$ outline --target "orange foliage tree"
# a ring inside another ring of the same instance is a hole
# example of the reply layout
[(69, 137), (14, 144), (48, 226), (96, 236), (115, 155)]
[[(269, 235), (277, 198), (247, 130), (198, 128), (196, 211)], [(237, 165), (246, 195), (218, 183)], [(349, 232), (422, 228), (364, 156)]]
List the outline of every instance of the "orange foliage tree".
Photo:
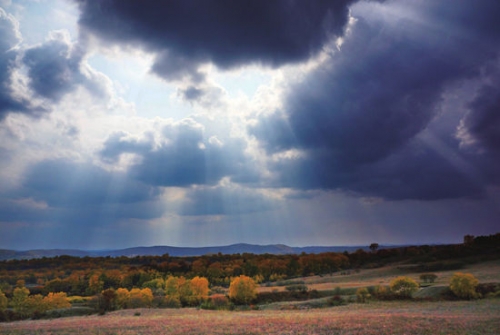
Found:
[(199, 302), (200, 302), (207, 299), (208, 298), (209, 288), (209, 283), (207, 279), (203, 277), (199, 277), (197, 276), (192, 279), (191, 278), (190, 284), (193, 297)]

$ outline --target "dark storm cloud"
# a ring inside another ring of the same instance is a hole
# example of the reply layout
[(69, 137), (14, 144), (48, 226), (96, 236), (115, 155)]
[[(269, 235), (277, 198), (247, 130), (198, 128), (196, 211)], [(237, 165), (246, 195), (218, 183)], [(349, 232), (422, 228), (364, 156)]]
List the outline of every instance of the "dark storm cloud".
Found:
[(24, 64), (28, 69), (29, 85), (37, 94), (57, 102), (66, 94), (74, 90), (81, 85), (86, 88), (97, 97), (102, 97), (106, 95), (106, 88), (93, 73), (84, 74), (82, 71), (82, 63), (85, 51), (80, 45), (72, 43), (66, 40), (62, 34), (55, 34), (52, 39), (41, 45), (26, 50), (22, 60)]
[(38, 47), (31, 48), (26, 51), (23, 59), (24, 64), (28, 67), (28, 74), (30, 78), (30, 87), (39, 94), (47, 98), (57, 101), (65, 94), (71, 91), (76, 87), (78, 80), (76, 77), (79, 73), (79, 59), (72, 59), (70, 56), (70, 45), (61, 40), (53, 40)]
[(473, 101), (469, 103), (469, 111), (462, 121), (459, 130), (459, 136), (465, 146), (470, 145), (477, 147), (479, 151), (488, 153), (493, 152), (500, 155), (500, 69), (495, 69), (496, 71), (491, 77), (490, 81), (482, 86)]
[(79, 21), (80, 27), (105, 41), (140, 46), (156, 53), (157, 58), (152, 71), (168, 79), (178, 79), (185, 76), (190, 76), (196, 81), (203, 80), (203, 74), (197, 71), (199, 63), (212, 62), (221, 68), (229, 68), (248, 63), (260, 63), (271, 66), (279, 66), (286, 63), (302, 61), (321, 50), (325, 42), (333, 35), (341, 35), (348, 18), (348, 6), (354, 0), (321, 1), (304, 1), (282, 0), (271, 1), (193, 0), (148, 1), (119, 0), (95, 1), (79, 0), (78, 2), (81, 12)]
[[(454, 2), (417, 1), (404, 3), (392, 1), (386, 6), (396, 6), (394, 12), (404, 9), (407, 3), (419, 16), (418, 21), (403, 17), (396, 21), (391, 17), (378, 18), (377, 13), (361, 8), (358, 19), (339, 50), (327, 62), (289, 90), (283, 111), (260, 119), (258, 125), (249, 129), (271, 154), (298, 148), (302, 153), (301, 158), (280, 160), (271, 167), (279, 176), (279, 184), (306, 189), (313, 188), (340, 189), (366, 195), (380, 196), (393, 199), (434, 199), (475, 195), (481, 192), (476, 179), (471, 181), (439, 154), (421, 146), (416, 138), (440, 112), (443, 94), (450, 84), (478, 76), (484, 65), (498, 56), (499, 30), (496, 18), (500, 16), (500, 3), (485, 1), (463, 2), (457, 7)], [(458, 143), (450, 139), (450, 150), (455, 150), (458, 156)], [(430, 17), (437, 22), (426, 21)], [(454, 134), (445, 134), (449, 139)]]
[(16, 66), (16, 58), (18, 55), (18, 50), (14, 49), (21, 40), (20, 34), (17, 28), (15, 19), (9, 15), (0, 7), (0, 94), (0, 121), (4, 119), (9, 112), (34, 113), (40, 112), (33, 109), (26, 100), (16, 96), (13, 88), (12, 77), (13, 72)]
[(183, 203), (180, 214), (188, 216), (211, 215), (232, 215), (245, 214), (270, 210), (272, 207), (272, 200), (265, 196), (251, 189), (246, 189), (227, 187), (220, 187), (211, 188), (200, 188), (190, 189), (187, 193), (187, 201)]
[(114, 134), (105, 142), (100, 154), (103, 159), (109, 161), (116, 161), (121, 154), (128, 153), (137, 154), (141, 159), (130, 168), (130, 174), (139, 180), (151, 185), (164, 186), (185, 186), (197, 184), (214, 184), (224, 177), (233, 177), (237, 178), (248, 170), (243, 152), (245, 145), (242, 140), (234, 139), (223, 142), (215, 138), (205, 138), (203, 126), (190, 119), (185, 119), (178, 122), (166, 125), (161, 129), (161, 138), (156, 140), (153, 136), (145, 136), (146, 140), (139, 140), (127, 137), (122, 134)]

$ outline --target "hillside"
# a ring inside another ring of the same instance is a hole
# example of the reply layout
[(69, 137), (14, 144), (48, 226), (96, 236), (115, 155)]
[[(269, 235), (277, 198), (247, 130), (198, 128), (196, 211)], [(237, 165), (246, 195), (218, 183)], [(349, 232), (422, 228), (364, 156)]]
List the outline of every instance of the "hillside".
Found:
[(65, 249), (38, 249), (23, 251), (0, 249), (0, 261), (7, 260), (35, 259), (36, 258), (61, 256), (64, 255), (78, 257), (119, 257), (123, 256), (127, 257), (144, 256), (161, 256), (165, 254), (175, 257), (190, 257), (214, 254), (241, 254), (245, 253), (258, 254), (271, 254), (278, 255), (291, 254), (310, 253), (314, 254), (328, 252), (352, 252), (359, 249), (368, 250), (368, 246), (323, 246), (291, 247), (283, 244), (259, 245), (241, 243), (224, 246), (196, 247), (153, 246), (147, 247), (140, 247), (112, 250), (87, 250)]

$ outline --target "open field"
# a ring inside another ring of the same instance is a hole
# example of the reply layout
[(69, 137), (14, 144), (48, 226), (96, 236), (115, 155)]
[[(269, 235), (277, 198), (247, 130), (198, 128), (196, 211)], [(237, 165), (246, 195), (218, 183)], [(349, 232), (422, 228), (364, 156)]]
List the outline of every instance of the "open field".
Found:
[[(338, 287), (343, 288), (360, 287), (364, 287), (380, 285), (388, 286), (391, 281), (395, 278), (403, 275), (412, 278), (420, 283), (419, 277), (421, 273), (406, 270), (404, 267), (398, 268), (397, 264), (374, 269), (363, 269), (358, 273), (353, 271), (348, 275), (342, 275), (338, 273), (333, 275), (315, 276), (296, 279), (303, 281), (307, 285), (309, 289), (324, 290), (332, 290)], [(438, 277), (434, 285), (449, 285), (449, 281), (455, 272), (463, 272), (472, 273), (481, 283), (494, 282), (500, 282), (500, 260), (494, 261), (483, 262), (475, 264), (467, 265), (462, 270), (437, 271), (433, 271)], [(285, 286), (263, 286), (259, 288), (259, 292), (269, 292), (275, 290), (281, 291), (285, 290)]]
[(193, 309), (146, 309), (117, 311), (103, 316), (74, 317), (49, 320), (23, 321), (4, 324), (0, 324), (0, 334), (52, 334), (56, 335), (71, 334), (131, 335), (136, 334), (150, 335), (157, 334), (373, 334), (433, 334), (499, 334), (500, 326), (500, 299), (486, 299), (477, 301), (443, 302), (375, 302), (368, 304), (352, 304), (344, 306), (312, 310), (279, 310), (235, 312), (223, 311), (209, 311)]

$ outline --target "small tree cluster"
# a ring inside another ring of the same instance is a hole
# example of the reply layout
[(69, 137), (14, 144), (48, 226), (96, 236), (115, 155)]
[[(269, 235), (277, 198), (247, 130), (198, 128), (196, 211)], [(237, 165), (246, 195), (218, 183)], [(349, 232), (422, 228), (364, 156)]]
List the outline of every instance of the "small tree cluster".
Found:
[(66, 293), (62, 292), (56, 293), (50, 293), (45, 297), (40, 294), (30, 295), (30, 291), (24, 287), (16, 287), (13, 292), (11, 303), (13, 309), (15, 313), (22, 317), (27, 317), (39, 315), (51, 310), (56, 309), (69, 308), (71, 305), (67, 297)]
[(170, 276), (166, 281), (165, 288), (166, 294), (165, 298), (167, 307), (196, 306), (208, 298), (209, 290), (209, 283), (206, 278), (197, 276), (190, 280), (186, 279), (183, 277), (174, 277)]
[(464, 299), (472, 299), (478, 296), (476, 289), (479, 283), (477, 279), (473, 275), (469, 273), (462, 273), (458, 272), (453, 275), (450, 282), (450, 288), (453, 293), (458, 297)]
[(119, 288), (118, 290), (110, 289), (103, 290), (96, 298), (97, 300), (97, 309), (101, 312), (111, 311), (112, 310), (126, 308), (131, 308), (152, 307), (153, 298), (153, 294), (150, 288), (138, 289), (140, 288), (134, 288), (129, 291), (125, 288)]

